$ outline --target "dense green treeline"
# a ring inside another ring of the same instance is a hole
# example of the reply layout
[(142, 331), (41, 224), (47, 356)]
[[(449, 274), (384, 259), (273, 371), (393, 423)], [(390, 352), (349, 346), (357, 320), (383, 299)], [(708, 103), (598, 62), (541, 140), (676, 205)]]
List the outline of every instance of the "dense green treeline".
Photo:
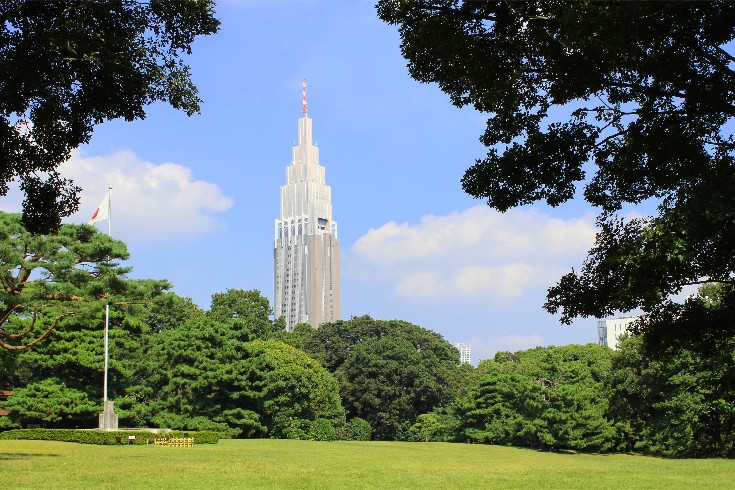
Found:
[[(401, 437), (419, 414), (452, 400), (456, 393), (459, 353), (439, 335), (406, 322), (386, 322), (363, 317), (324, 326), (318, 332), (303, 324), (292, 333), (285, 332), (282, 319), (273, 320), (270, 304), (258, 291), (229, 290), (214, 295), (208, 311), (173, 293), (168, 282), (129, 279), (130, 268), (121, 265), (128, 255), (125, 245), (85, 225), (62, 225), (58, 235), (33, 236), (22, 227), (20, 215), (0, 214), (2, 285), (2, 309), (6, 316), (0, 334), (6, 348), (0, 351), (0, 388), (14, 390), (3, 407), (11, 416), (0, 418), (0, 428), (35, 425), (53, 428), (96, 427), (102, 399), (103, 333), (105, 305), (110, 307), (110, 336), (109, 399), (114, 400), (121, 427), (157, 426), (188, 430), (214, 430), (231, 437), (277, 437), (327, 439), (339, 438), (356, 439)], [(342, 348), (339, 360), (326, 357), (323, 344)]]
[[(649, 347), (649, 341), (642, 334), (623, 339), (617, 352), (592, 344), (555, 347), (540, 347), (515, 353), (501, 352), (492, 359), (480, 362), (472, 388), (448, 405), (419, 416), (408, 433), (411, 440), (465, 442), (509, 445), (550, 450), (573, 450), (598, 452), (631, 451), (670, 457), (735, 457), (735, 336), (726, 339), (716, 336), (715, 345), (695, 343), (674, 347)], [(686, 303), (717, 308), (719, 288), (706, 287)]]
[(608, 400), (605, 394), (604, 380), (610, 369), (612, 350), (592, 344), (584, 346), (574, 345), (560, 347), (538, 348), (516, 353), (500, 353), (492, 360), (486, 361), (479, 367), (485, 371), (478, 384), (464, 397), (458, 400), (455, 410), (460, 422), (460, 437), (472, 442), (507, 444), (544, 449), (572, 449), (592, 451), (606, 451), (614, 448), (615, 434), (614, 427), (608, 419)]
[[(202, 310), (189, 299), (175, 295), (166, 281), (128, 279), (129, 269), (120, 263), (128, 257), (125, 246), (85, 225), (63, 225), (58, 236), (35, 237), (23, 232), (19, 216), (0, 213), (2, 294), (2, 308), (7, 314), (0, 336), (8, 348), (0, 349), (0, 388), (14, 391), (2, 408), (11, 414), (0, 418), (0, 429), (33, 426), (56, 428), (94, 428), (101, 410), (104, 307), (110, 305), (110, 347), (109, 396), (115, 403), (121, 427), (168, 427), (173, 429), (216, 431), (227, 437), (439, 441), (510, 445), (542, 449), (599, 452), (632, 451), (675, 457), (735, 457), (735, 336), (711, 335), (678, 336), (678, 341), (651, 349), (645, 333), (624, 340), (618, 352), (592, 344), (537, 348), (518, 352), (502, 352), (476, 366), (460, 365), (458, 351), (439, 335), (402, 320), (383, 321), (364, 316), (322, 325), (318, 330), (299, 324), (292, 333), (284, 331), (282, 320), (274, 320), (268, 300), (257, 291), (229, 290), (213, 295), (209, 310)], [(695, 321), (697, 311), (704, 309), (727, 325), (731, 324), (728, 286), (706, 286), (683, 304), (679, 324)]]

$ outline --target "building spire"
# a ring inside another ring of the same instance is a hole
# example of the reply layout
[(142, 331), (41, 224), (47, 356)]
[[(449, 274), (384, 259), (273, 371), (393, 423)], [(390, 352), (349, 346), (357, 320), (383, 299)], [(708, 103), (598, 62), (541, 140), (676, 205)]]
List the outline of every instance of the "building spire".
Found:
[(302, 90), (302, 99), (303, 97), (302, 106), (303, 116), (308, 118), (308, 110), (306, 85), (306, 79), (303, 79)]

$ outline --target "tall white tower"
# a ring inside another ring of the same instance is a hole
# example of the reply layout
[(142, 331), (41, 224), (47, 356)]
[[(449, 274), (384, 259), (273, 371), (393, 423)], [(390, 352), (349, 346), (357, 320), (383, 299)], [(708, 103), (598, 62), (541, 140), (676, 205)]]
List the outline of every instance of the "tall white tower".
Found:
[(306, 79), (303, 83), (303, 116), (298, 119), (298, 144), (292, 148), (292, 162), (287, 168), (287, 181), (280, 189), (280, 219), (275, 220), (274, 267), (274, 309), (276, 318), (285, 317), (287, 331), (292, 331), (296, 323), (307, 323), (316, 328), (323, 323), (340, 319), (340, 293), (339, 244), (337, 234), (337, 223), (332, 220), (331, 188), (325, 184), (325, 168), (320, 165), (318, 147), (312, 144), (312, 121), (309, 117), (306, 96)]

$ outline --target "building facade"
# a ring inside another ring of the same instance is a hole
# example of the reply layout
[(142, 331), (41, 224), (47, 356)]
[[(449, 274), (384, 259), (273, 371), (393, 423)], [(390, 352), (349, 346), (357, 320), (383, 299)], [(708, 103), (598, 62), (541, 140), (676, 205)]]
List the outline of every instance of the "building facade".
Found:
[(471, 349), (469, 345), (462, 343), (457, 343), (453, 346), (458, 349), (460, 353), (460, 364), (471, 364)]
[(308, 115), (308, 106), (306, 102), (306, 84), (304, 80), (302, 117), (298, 119), (298, 143), (292, 148), (292, 161), (286, 172), (286, 184), (280, 187), (280, 218), (275, 220), (274, 261), (274, 312), (276, 318), (285, 317), (287, 331), (292, 331), (297, 323), (307, 323), (316, 328), (323, 323), (340, 319), (340, 257), (337, 224), (332, 218), (331, 188), (325, 182), (325, 168), (319, 164), (319, 148), (312, 143), (312, 120)]
[(638, 319), (638, 316), (627, 316), (604, 320), (598, 320), (598, 341), (599, 345), (610, 347), (611, 349), (616, 350), (621, 336), (627, 334), (628, 326), (633, 322)]

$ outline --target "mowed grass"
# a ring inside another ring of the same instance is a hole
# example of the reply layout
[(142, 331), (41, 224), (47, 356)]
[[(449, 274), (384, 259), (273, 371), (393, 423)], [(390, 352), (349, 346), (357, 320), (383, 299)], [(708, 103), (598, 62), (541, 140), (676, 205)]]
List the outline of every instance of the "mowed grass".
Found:
[(446, 488), (499, 489), (527, 488), (532, 489), (735, 489), (735, 460), (669, 460), (642, 456), (618, 455), (554, 454), (522, 449), (492, 446), (436, 443), (344, 442), (325, 442), (278, 440), (223, 440), (217, 445), (202, 445), (191, 448), (148, 446), (99, 446), (43, 441), (0, 441), (0, 489), (151, 488), (302, 488), (327, 489), (378, 488), (424, 489)]

